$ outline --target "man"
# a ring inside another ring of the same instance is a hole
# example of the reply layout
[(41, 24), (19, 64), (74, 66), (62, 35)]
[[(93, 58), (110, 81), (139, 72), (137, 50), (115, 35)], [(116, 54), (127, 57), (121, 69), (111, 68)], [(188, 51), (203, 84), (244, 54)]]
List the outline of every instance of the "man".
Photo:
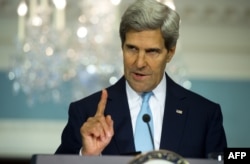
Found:
[[(142, 101), (141, 95), (150, 92), (153, 94), (148, 101), (152, 114), (153, 126), (154, 132), (152, 137), (153, 141), (154, 149), (164, 149), (173, 151), (185, 157), (194, 158), (205, 158), (209, 153), (216, 152), (222, 152), (227, 145), (225, 134), (222, 122), (222, 113), (219, 105), (208, 100), (192, 92), (185, 89), (173, 82), (165, 72), (166, 65), (171, 59), (175, 52), (177, 40), (179, 36), (179, 24), (180, 20), (179, 15), (168, 7), (154, 0), (138, 0), (125, 11), (120, 24), (120, 36), (122, 45), (124, 68), (124, 75), (116, 84), (76, 102), (72, 103), (69, 108), (69, 120), (62, 134), (62, 141), (55, 154), (110, 155), (119, 155), (126, 154), (138, 151), (144, 151), (136, 147), (135, 137), (137, 121), (142, 118), (137, 119)], [(148, 137), (140, 138), (143, 140)]]

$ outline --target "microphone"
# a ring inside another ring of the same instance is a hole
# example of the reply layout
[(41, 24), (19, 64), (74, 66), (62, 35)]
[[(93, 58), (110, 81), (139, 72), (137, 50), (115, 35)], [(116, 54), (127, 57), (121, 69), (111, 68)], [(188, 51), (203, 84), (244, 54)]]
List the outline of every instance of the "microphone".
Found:
[(148, 114), (144, 114), (142, 118), (145, 123), (147, 124), (150, 135), (150, 138), (153, 146), (153, 150), (155, 150), (154, 142), (152, 133), (149, 123), (151, 119), (149, 115)]

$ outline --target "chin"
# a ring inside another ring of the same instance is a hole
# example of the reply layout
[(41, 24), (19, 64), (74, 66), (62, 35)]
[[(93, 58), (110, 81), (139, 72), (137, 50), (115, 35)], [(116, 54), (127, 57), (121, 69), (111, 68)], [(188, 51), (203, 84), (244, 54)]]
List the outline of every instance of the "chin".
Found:
[(131, 88), (134, 88), (132, 89), (139, 93), (151, 91), (150, 89), (140, 86), (131, 86)]
[(145, 82), (140, 82), (133, 80), (127, 80), (131, 88), (135, 91), (139, 93), (151, 91), (152, 89), (151, 88), (146, 86)]

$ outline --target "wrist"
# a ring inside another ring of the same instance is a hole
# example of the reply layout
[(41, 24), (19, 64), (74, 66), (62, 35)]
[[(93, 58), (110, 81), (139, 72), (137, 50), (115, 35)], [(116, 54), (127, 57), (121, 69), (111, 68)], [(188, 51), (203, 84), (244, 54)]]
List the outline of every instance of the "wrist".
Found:
[(83, 156), (100, 156), (101, 154), (102, 153), (96, 152), (89, 152), (83, 149), (83, 146), (80, 150), (80, 155)]

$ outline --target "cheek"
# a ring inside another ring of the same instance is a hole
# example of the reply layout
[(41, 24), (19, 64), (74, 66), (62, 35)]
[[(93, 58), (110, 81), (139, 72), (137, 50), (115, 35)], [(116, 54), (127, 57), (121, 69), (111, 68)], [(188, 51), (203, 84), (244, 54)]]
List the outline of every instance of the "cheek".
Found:
[(123, 56), (123, 64), (124, 68), (123, 68), (126, 74), (126, 72), (130, 72), (128, 71), (131, 66), (131, 64), (129, 63), (131, 63), (129, 58), (125, 56)]
[(160, 58), (159, 58), (152, 60), (149, 61), (150, 64), (152, 69), (159, 70), (165, 69), (165, 67), (167, 63), (167, 59), (165, 56), (164, 58), (162, 57)]
[(151, 63), (153, 64), (151, 68), (156, 72), (161, 75), (164, 71), (165, 73), (166, 64), (165, 60), (163, 61)]
[(129, 67), (131, 64), (132, 66), (132, 64), (134, 60), (132, 57), (127, 54), (124, 54), (123, 57), (124, 66), (125, 66)]
[(127, 62), (128, 64), (128, 59), (124, 54), (123, 56), (123, 62), (124, 66), (128, 65)]

